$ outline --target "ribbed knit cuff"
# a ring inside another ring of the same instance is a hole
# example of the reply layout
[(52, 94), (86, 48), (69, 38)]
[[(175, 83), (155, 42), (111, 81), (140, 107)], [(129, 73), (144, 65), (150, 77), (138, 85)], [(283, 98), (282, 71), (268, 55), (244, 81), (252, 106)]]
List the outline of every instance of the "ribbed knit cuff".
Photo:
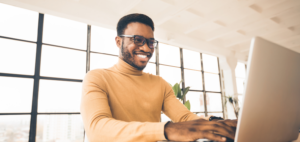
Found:
[[(169, 140), (167, 136), (166, 135), (165, 131), (164, 131), (164, 135), (166, 140)], [(172, 121), (168, 121), (164, 126), (164, 130), (165, 129), (166, 125)]]
[(165, 125), (167, 122), (163, 122), (161, 123), (153, 124), (157, 126), (153, 126), (155, 127), (155, 139), (160, 140), (166, 140), (164, 133), (164, 129)]

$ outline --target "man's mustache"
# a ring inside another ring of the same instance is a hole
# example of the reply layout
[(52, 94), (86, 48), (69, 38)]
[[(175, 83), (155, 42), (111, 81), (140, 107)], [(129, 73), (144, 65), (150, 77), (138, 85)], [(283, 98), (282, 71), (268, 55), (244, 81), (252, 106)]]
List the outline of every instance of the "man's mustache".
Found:
[(152, 53), (149, 52), (137, 51), (132, 52), (135, 54), (141, 54), (149, 56), (152, 56)]

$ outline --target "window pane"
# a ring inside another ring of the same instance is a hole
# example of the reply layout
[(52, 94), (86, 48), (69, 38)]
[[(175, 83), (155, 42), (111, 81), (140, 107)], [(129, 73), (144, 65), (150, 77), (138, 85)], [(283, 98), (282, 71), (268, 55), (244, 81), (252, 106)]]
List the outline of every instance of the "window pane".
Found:
[(84, 130), (82, 120), (80, 115), (38, 115), (37, 120), (37, 124), (36, 141), (39, 142), (68, 142), (83, 142), (84, 138)]
[(79, 112), (82, 88), (82, 83), (76, 82), (59, 81), (47, 80), (40, 80), (39, 97), (38, 108), (38, 112)]
[(0, 113), (22, 112), (31, 112), (32, 101), (33, 87), (33, 79), (22, 78), (6, 77), (0, 77)]
[(161, 114), (161, 122), (165, 122), (170, 121), (172, 120), (167, 116), (165, 114)]
[(176, 66), (180, 67), (180, 52), (178, 47), (173, 46), (160, 43), (159, 44), (159, 62), (160, 64), (164, 64), (169, 65)]
[(99, 68), (108, 68), (113, 66), (117, 63), (119, 58), (115, 56), (105, 55), (103, 54), (91, 53), (90, 66), (90, 70), (96, 69)]
[(184, 68), (194, 69), (199, 70), (201, 70), (201, 66), (200, 59), (201, 61), (200, 57), (200, 53), (197, 52), (184, 49), (183, 50), (183, 58)]
[(156, 75), (156, 64), (150, 63), (149, 62), (143, 71), (147, 73), (149, 73), (155, 75)]
[(238, 95), (238, 99), (239, 107), (241, 108), (244, 101), (244, 95)]
[(74, 48), (83, 49), (85, 50), (87, 47), (87, 24), (82, 23), (62, 18), (50, 15), (45, 14), (44, 21), (43, 38), (43, 42), (46, 43), (63, 46)]
[(46, 76), (57, 77), (68, 78), (81, 79), (84, 77), (86, 70), (86, 52), (79, 51), (61, 48), (57, 47), (47, 46), (44, 45), (42, 50), (41, 71), (41, 76)]
[(103, 53), (107, 53), (117, 55), (119, 55), (119, 49), (116, 44), (115, 39), (116, 35), (117, 37), (117, 33), (116, 31), (104, 28), (95, 26), (92, 26), (91, 29), (91, 50)]
[(220, 84), (219, 75), (215, 74), (208, 73), (204, 73), (205, 85), (206, 92), (207, 91), (213, 91), (220, 92)]
[(189, 89), (194, 90), (203, 90), (202, 77), (202, 73), (200, 71), (196, 71), (184, 69), (184, 75), (185, 83), (185, 87), (186, 87), (190, 86), (191, 88)]
[(208, 113), (208, 116), (210, 116), (210, 115), (224, 118), (223, 115), (223, 113)]
[(157, 50), (156, 48), (153, 53), (151, 59), (150, 58), (149, 62), (154, 62), (155, 64), (156, 60), (156, 51), (155, 50)]
[(29, 138), (30, 120), (30, 115), (0, 115), (0, 141), (3, 142), (28, 142)]
[(34, 74), (35, 64), (36, 48), (36, 44), (23, 42), (10, 40), (0, 38), (0, 72), (12, 73), (19, 74), (33, 75)]
[(215, 73), (219, 73), (218, 64), (218, 62), (217, 57), (205, 54), (202, 54), (203, 61), (203, 65), (204, 71), (209, 72)]
[(176, 83), (179, 83), (181, 80), (181, 69), (179, 68), (171, 67), (160, 65), (159, 68), (160, 73), (159, 75), (169, 83), (173, 85)]
[(37, 40), (38, 19), (38, 17), (39, 13), (37, 12), (32, 11), (12, 6), (0, 3), (0, 18), (1, 16), (0, 29), (1, 33), (0, 34), (1, 36), (5, 36), (15, 38), (26, 40), (35, 41)]
[(240, 78), (236, 78), (237, 90), (239, 94), (243, 94), (244, 91), (245, 79)]
[(245, 78), (246, 74), (245, 64), (238, 62), (236, 67), (235, 70), (236, 77)]
[(207, 111), (222, 111), (222, 105), (221, 94), (217, 93), (206, 93), (207, 107)]
[(191, 105), (190, 110), (192, 112), (202, 112), (200, 111), (204, 112), (204, 102), (203, 93), (201, 92), (195, 92), (189, 91), (186, 95), (186, 101), (189, 100), (190, 102), (190, 107)]

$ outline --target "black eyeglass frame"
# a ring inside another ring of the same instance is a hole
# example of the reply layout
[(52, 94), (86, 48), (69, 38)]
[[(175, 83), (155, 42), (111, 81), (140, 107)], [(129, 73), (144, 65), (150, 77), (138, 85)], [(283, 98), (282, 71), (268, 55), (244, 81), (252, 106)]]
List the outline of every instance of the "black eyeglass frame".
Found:
[[(153, 38), (149, 39), (146, 38), (142, 36), (138, 35), (119, 35), (119, 37), (133, 37), (134, 39), (134, 43), (139, 46), (143, 46), (147, 41), (147, 44), (150, 49), (154, 49), (157, 48), (159, 42)], [(140, 37), (145, 39), (142, 44), (143, 45), (140, 45), (136, 44), (135, 36), (136, 37)], [(156, 46), (152, 48), (149, 46), (149, 44), (150, 40), (154, 40), (155, 41), (152, 43), (156, 43)]]

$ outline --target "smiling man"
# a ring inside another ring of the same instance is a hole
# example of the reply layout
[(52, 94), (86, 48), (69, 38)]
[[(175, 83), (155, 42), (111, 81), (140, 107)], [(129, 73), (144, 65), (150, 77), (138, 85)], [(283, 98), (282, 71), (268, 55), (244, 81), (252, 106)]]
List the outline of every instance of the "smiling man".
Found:
[[(158, 44), (154, 37), (154, 25), (152, 21), (148, 16), (141, 14), (131, 14), (121, 18), (118, 23), (117, 28), (117, 37), (115, 38), (116, 44), (120, 50), (118, 63), (112, 67), (107, 69), (98, 69), (88, 72), (83, 82), (83, 90), (81, 106), (81, 113), (89, 142), (136, 142), (168, 140), (183, 141), (193, 141), (202, 138), (206, 138), (221, 141), (225, 141), (226, 137), (234, 139), (236, 121), (227, 120), (221, 121), (209, 121), (205, 118), (201, 118), (189, 111), (175, 96), (170, 85), (163, 79), (159, 76), (146, 73), (142, 71), (146, 66)], [(161, 111), (171, 118), (173, 122), (160, 122)]]

